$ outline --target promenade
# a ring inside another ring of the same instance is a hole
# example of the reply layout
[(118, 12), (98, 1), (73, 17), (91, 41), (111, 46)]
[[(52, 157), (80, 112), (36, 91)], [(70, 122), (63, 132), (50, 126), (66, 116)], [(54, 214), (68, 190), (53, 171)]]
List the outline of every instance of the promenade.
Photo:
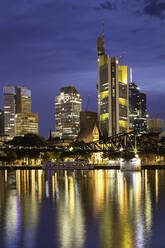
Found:
[[(4, 166), (0, 166), (0, 170), (39, 170), (43, 169), (42, 165), (38, 165), (32, 166), (28, 165), (28, 166), (17, 165), (11, 166), (13, 165), (6, 165)], [(111, 165), (93, 165), (95, 166), (90, 169), (86, 169), (89, 170), (96, 170), (100, 169), (107, 170), (119, 170), (120, 168), (120, 166), (118, 165), (115, 166)], [(158, 165), (142, 165), (141, 168), (142, 170), (146, 170), (146, 169), (150, 170), (161, 169), (165, 169), (165, 165), (160, 165), (156, 164)], [(57, 169), (57, 166), (56, 168), (52, 168), (44, 169), (44, 170), (81, 170), (81, 169), (75, 166), (74, 168), (67, 168), (58, 166), (60, 167)]]

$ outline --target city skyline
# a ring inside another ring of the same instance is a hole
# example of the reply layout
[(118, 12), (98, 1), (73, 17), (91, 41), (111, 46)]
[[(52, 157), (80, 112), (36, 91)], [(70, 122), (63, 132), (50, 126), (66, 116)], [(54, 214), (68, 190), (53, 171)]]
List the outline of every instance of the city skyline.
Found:
[[(86, 102), (89, 94), (90, 98), (89, 110), (97, 111), (97, 92), (96, 88), (97, 80), (97, 38), (101, 33), (101, 21), (103, 17), (105, 21), (105, 46), (106, 52), (112, 56), (120, 56), (124, 53), (123, 64), (127, 64), (133, 68), (133, 79), (148, 96), (148, 111), (153, 113), (158, 112), (164, 107), (164, 103), (155, 104), (163, 95), (164, 69), (163, 71), (164, 49), (163, 38), (165, 33), (164, 28), (164, 18), (163, 13), (164, 5), (160, 1), (144, 3), (144, 1), (124, 1), (121, 7), (121, 1), (93, 1), (75, 4), (74, 1), (31, 1), (21, 2), (16, 0), (13, 4), (6, 1), (2, 4), (0, 12), (1, 16), (0, 33), (2, 38), (0, 42), (1, 48), (1, 55), (0, 59), (1, 67), (0, 71), (1, 75), (1, 97), (3, 85), (14, 84), (24, 85), (32, 90), (32, 94), (33, 112), (39, 112), (40, 134), (47, 137), (50, 129), (54, 127), (54, 107), (53, 109), (54, 96), (58, 94), (60, 87), (70, 85), (74, 85), (83, 97), (83, 106)], [(88, 87), (83, 87), (85, 83)], [(1, 107), (3, 102), (1, 99)]]

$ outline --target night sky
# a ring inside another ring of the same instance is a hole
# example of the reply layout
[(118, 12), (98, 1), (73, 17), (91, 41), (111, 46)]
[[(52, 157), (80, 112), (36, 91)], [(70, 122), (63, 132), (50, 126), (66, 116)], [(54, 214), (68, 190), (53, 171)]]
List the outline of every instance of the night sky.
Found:
[(0, 8), (0, 75), (1, 107), (3, 104), (3, 86), (8, 84), (17, 85), (24, 85), (32, 90), (32, 112), (39, 112), (39, 119), (40, 135), (47, 137), (50, 129), (54, 130), (54, 96), (58, 94), (61, 86), (74, 85), (83, 97), (83, 108), (89, 96), (88, 110), (92, 110), (97, 111), (97, 37), (101, 35), (102, 29), (102, 20), (104, 17), (105, 27), (105, 44), (106, 52), (111, 56), (120, 56), (124, 53), (123, 63), (133, 67), (133, 79), (140, 87), (142, 92), (147, 93), (148, 113), (165, 112), (165, 85), (165, 1), (155, 0), (113, 0), (109, 1), (99, 0), (31, 0), (7, 0), (1, 1)]

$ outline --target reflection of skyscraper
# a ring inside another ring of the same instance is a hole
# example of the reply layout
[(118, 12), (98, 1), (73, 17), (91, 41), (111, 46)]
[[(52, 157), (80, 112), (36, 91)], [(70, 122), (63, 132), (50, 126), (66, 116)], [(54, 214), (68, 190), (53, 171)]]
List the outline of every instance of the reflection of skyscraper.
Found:
[(118, 59), (115, 57), (111, 58), (109, 55), (105, 54), (104, 45), (104, 28), (102, 38), (98, 37), (98, 107), (99, 123), (100, 131), (106, 136), (110, 136), (122, 132), (128, 128), (128, 66), (118, 66)]
[(129, 118), (129, 123), (130, 129), (133, 129), (138, 131), (142, 133), (145, 132), (146, 132), (147, 126), (147, 120), (146, 113), (147, 115), (146, 98), (146, 94), (142, 93), (141, 94), (139, 87), (133, 82), (129, 84), (129, 113), (130, 111)]
[[(5, 135), (13, 136), (18, 135), (23, 135), (29, 132), (35, 133), (38, 134), (38, 115), (36, 114), (32, 114), (31, 111), (31, 90), (28, 89), (22, 86), (5, 86), (4, 89), (4, 123)], [(31, 118), (33, 115), (33, 120), (35, 117), (35, 124), (37, 121), (37, 128), (35, 128), (36, 125), (32, 127), (33, 122), (31, 122)], [(31, 126), (29, 130), (29, 125)], [(21, 119), (20, 117), (21, 114)]]
[(65, 175), (65, 188), (64, 190), (61, 186), (60, 189), (60, 197), (58, 203), (58, 209), (57, 207), (58, 215), (57, 213), (58, 219), (58, 226), (60, 242), (61, 246), (59, 247), (68, 248), (76, 247), (79, 248), (83, 248), (84, 246), (85, 237), (84, 226), (84, 218), (81, 199), (81, 196), (79, 192), (77, 183), (75, 182), (75, 178), (74, 174), (72, 175)]
[(55, 97), (55, 104), (56, 114), (55, 118), (56, 122), (56, 131), (59, 132), (61, 137), (65, 139), (72, 139), (76, 138), (79, 132), (80, 128), (80, 116), (81, 106), (82, 100), (80, 95), (77, 91), (74, 86), (70, 86), (66, 87), (62, 87), (59, 95)]

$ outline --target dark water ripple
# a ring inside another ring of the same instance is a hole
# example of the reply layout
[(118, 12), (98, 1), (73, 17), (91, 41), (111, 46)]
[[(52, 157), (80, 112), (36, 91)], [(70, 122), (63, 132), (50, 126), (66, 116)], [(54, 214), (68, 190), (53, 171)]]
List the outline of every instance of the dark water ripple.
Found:
[(165, 247), (165, 237), (164, 233), (165, 225), (165, 170), (159, 170), (123, 173), (119, 171), (108, 170), (88, 171), (54, 171), (50, 172), (34, 170), (28, 171), (29, 170), (18, 171), (0, 171), (0, 248), (45, 248), (49, 247), (72, 248), (94, 247), (109, 248), (161, 248)]

